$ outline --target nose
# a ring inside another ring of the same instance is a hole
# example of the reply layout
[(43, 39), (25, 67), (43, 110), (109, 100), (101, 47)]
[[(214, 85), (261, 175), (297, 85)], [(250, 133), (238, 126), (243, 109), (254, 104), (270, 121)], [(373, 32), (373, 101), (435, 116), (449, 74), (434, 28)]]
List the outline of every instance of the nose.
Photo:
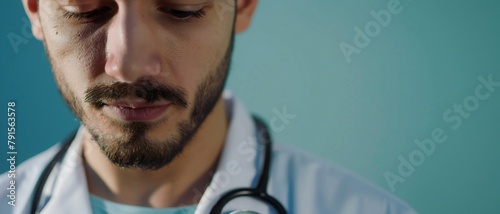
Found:
[(145, 76), (155, 76), (160, 74), (162, 67), (159, 49), (159, 45), (154, 43), (158, 41), (152, 26), (148, 22), (146, 15), (142, 16), (138, 10), (123, 7), (115, 14), (107, 30), (106, 59), (105, 70), (106, 74), (112, 77), (117, 81), (131, 83)]

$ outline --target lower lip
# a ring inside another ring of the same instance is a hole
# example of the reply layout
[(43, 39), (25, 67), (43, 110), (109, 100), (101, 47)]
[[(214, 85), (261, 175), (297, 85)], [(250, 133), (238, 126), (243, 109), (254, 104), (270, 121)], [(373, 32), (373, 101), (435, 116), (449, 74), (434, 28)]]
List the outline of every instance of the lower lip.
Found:
[(114, 106), (110, 106), (106, 105), (105, 107), (109, 110), (115, 115), (121, 119), (128, 121), (152, 121), (158, 118), (165, 112), (169, 105), (157, 106), (153, 107), (135, 108), (136, 109), (131, 108)]

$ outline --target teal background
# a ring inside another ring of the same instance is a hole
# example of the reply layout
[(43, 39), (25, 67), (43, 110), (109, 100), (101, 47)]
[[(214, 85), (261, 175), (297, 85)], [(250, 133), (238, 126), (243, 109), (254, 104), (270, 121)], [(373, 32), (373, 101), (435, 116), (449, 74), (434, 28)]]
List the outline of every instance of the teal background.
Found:
[[(473, 94), (479, 84), (478, 77), (492, 75), (494, 81), (500, 81), (500, 1), (458, 1), (401, 0), (402, 12), (392, 16), (391, 22), (358, 54), (353, 54), (351, 63), (347, 62), (339, 47), (341, 41), (353, 45), (354, 27), (362, 28), (373, 19), (370, 10), (378, 11), (387, 8), (387, 0), (349, 1), (304, 0), (264, 1), (260, 2), (252, 28), (237, 37), (232, 70), (227, 87), (243, 101), (250, 110), (261, 115), (269, 121), (276, 116), (272, 109), (281, 110), (286, 107), (288, 113), (296, 115), (282, 131), (273, 133), (275, 139), (300, 148), (344, 167), (375, 183), (382, 188), (391, 191), (384, 175), (387, 170), (398, 175), (399, 155), (408, 160), (410, 153), (419, 150), (413, 141), (430, 138), (433, 128), (443, 128), (448, 140), (435, 146), (435, 151), (414, 169), (414, 173), (395, 185), (394, 194), (406, 201), (420, 213), (497, 213), (500, 208), (500, 100), (500, 88), (479, 104), (455, 131), (451, 128), (454, 124), (443, 120), (443, 113)], [(30, 30), (23, 34), (25, 16), (20, 1), (3, 1), (2, 23), (0, 34), (1, 59), (0, 106), (6, 111), (8, 101), (16, 101), (16, 119), (18, 163), (38, 153), (64, 138), (79, 124), (59, 96), (41, 43), (31, 37)], [(2, 160), (6, 160), (7, 114), (1, 113), (0, 121), (0, 138), (4, 139), (0, 145)], [(26, 39), (15, 51), (8, 38), (14, 34)], [(1, 172), (9, 169), (6, 161), (0, 161)]]

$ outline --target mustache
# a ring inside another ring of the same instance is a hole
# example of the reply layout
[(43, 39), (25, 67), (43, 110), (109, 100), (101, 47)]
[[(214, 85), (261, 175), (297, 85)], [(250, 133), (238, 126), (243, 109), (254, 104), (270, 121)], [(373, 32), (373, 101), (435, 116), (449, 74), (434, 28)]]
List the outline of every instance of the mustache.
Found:
[(185, 108), (188, 106), (186, 95), (186, 90), (180, 87), (170, 86), (159, 83), (155, 81), (139, 81), (133, 84), (117, 82), (109, 85), (100, 84), (93, 86), (86, 90), (85, 95), (85, 101), (95, 107), (100, 108), (105, 105), (104, 101), (117, 100), (128, 97), (137, 97), (143, 99), (148, 103), (153, 103), (161, 100), (162, 99), (167, 100), (175, 105)]

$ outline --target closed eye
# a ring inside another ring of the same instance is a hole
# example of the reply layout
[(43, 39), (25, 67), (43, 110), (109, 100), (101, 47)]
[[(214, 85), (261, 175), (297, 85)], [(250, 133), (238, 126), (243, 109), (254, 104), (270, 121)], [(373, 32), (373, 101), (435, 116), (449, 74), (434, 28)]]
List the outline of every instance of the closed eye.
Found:
[(176, 9), (166, 8), (160, 8), (158, 9), (164, 13), (171, 15), (174, 19), (182, 20), (186, 20), (190, 18), (203, 18), (206, 14), (206, 12), (202, 9), (194, 11), (174, 10)]
[[(74, 19), (78, 21), (94, 21), (98, 19), (103, 15), (107, 14), (112, 9), (109, 7), (102, 7), (95, 10), (90, 11), (86, 12), (78, 13), (66, 11), (63, 12), (63, 17), (67, 19)], [(203, 9), (192, 11), (179, 10), (168, 8), (164, 8), (160, 7), (159, 10), (162, 12), (172, 16), (172, 18), (183, 21), (185, 21), (191, 18), (202, 18), (207, 14)]]
[(99, 18), (100, 16), (105, 14), (112, 10), (111, 9), (110, 7), (102, 7), (95, 10), (90, 11), (81, 13), (77, 13), (66, 11), (63, 12), (63, 17), (69, 19), (75, 19), (79, 21), (86, 20), (95, 20)]

